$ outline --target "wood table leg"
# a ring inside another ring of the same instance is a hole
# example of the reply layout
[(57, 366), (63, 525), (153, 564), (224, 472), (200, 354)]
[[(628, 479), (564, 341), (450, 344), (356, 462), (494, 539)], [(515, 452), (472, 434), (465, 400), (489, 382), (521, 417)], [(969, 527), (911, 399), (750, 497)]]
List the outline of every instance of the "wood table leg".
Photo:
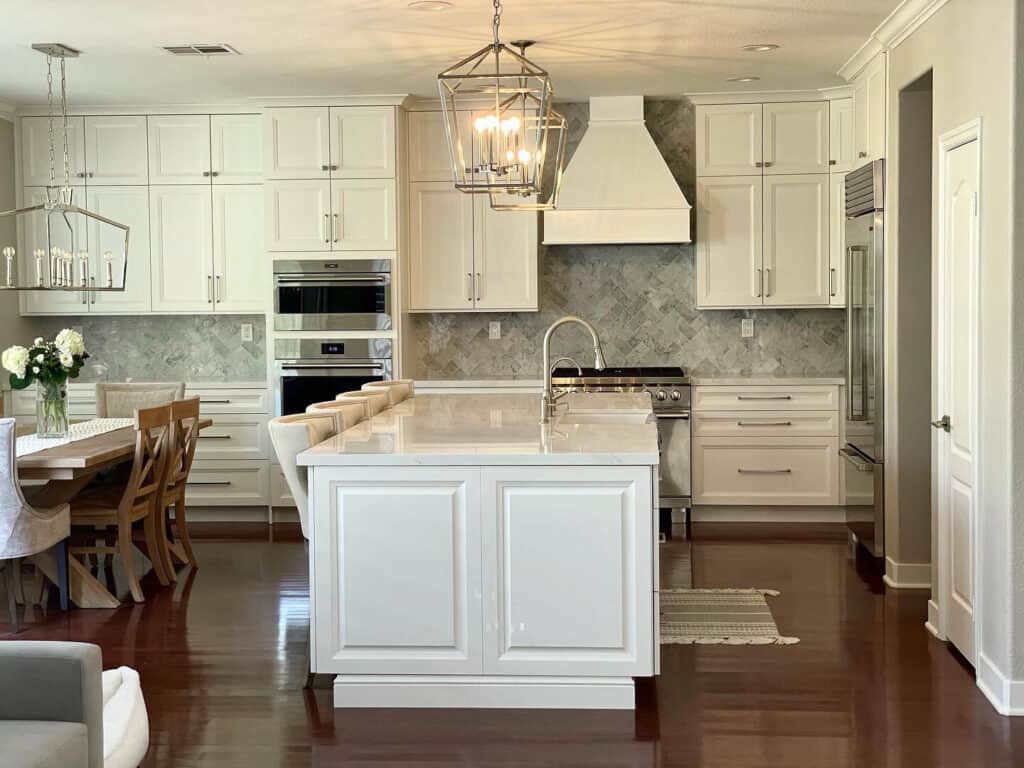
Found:
[[(105, 586), (93, 577), (81, 562), (74, 557), (68, 557), (69, 590), (71, 602), (80, 608), (118, 608), (122, 603), (107, 590)], [(60, 585), (60, 577), (55, 550), (51, 549), (30, 558), (54, 584)]]

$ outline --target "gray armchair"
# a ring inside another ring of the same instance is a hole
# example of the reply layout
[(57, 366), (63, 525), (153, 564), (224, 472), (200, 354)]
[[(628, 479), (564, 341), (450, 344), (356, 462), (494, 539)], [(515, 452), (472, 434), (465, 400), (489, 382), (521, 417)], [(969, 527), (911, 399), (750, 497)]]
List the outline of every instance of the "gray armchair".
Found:
[(7, 768), (102, 768), (104, 764), (102, 663), (100, 647), (91, 644), (59, 642), (26, 642), (10, 641), (0, 643), (0, 690), (5, 692), (0, 702), (0, 762)]

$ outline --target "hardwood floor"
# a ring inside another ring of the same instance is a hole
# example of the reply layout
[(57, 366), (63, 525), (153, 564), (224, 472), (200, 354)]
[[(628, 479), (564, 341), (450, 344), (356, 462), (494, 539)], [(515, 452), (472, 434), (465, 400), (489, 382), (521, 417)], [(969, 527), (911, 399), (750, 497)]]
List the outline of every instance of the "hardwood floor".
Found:
[[(664, 646), (661, 678), (639, 682), (637, 712), (333, 710), (329, 691), (303, 691), (307, 609), (304, 549), (291, 530), (271, 543), (264, 528), (256, 526), (247, 542), (206, 538), (195, 543), (200, 570), (183, 571), (176, 589), (159, 590), (151, 575), (144, 581), (147, 603), (114, 609), (28, 615), (18, 639), (90, 640), (103, 646), (105, 667), (126, 664), (140, 670), (150, 715), (152, 744), (145, 766), (218, 766), (224, 768), (298, 766), (542, 768), (546, 766), (764, 768), (991, 766), (1024, 765), (1024, 721), (999, 717), (975, 687), (971, 670), (925, 631), (926, 593), (885, 591), (878, 579), (851, 561), (841, 530), (827, 526), (795, 533), (781, 528), (695, 525), (691, 560), (695, 587), (771, 587), (782, 592), (770, 602), (781, 633), (802, 638), (796, 646)], [(667, 557), (677, 570), (682, 557)]]

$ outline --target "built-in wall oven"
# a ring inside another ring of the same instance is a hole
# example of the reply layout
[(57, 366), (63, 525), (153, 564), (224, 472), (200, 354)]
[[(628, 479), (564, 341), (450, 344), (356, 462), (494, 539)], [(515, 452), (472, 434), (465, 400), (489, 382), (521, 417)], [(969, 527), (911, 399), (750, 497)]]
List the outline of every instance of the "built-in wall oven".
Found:
[(279, 386), (281, 415), (303, 413), (310, 404), (335, 399), (341, 392), (359, 390), (365, 383), (392, 380), (392, 341), (388, 339), (276, 339), (275, 344), (275, 363)]
[(276, 330), (290, 331), (388, 330), (392, 328), (392, 286), (391, 261), (387, 259), (336, 259), (332, 260), (274, 260), (274, 326)]

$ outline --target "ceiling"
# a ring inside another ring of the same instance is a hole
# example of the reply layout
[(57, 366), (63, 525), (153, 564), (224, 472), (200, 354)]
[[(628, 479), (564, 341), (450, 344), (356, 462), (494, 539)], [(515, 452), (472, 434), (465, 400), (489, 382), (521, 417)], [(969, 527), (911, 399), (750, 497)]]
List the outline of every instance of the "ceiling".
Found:
[[(439, 71), (489, 42), (492, 8), (489, 0), (451, 0), (455, 6), (444, 12), (411, 11), (406, 0), (215, 0), (177, 0), (161, 3), (143, 0), (7, 0), (0, 30), (0, 101), (18, 105), (45, 102), (45, 59), (29, 47), (36, 42), (61, 42), (83, 50), (83, 58), (69, 62), (68, 79), (72, 105), (167, 104), (234, 102), (251, 98), (411, 93), (428, 97), (436, 94), (435, 76)], [(662, 96), (690, 92), (805, 89), (840, 84), (836, 71), (898, 3), (893, 0), (636, 0), (506, 0), (502, 23), (502, 39), (531, 38), (540, 41), (530, 55), (551, 72), (557, 96), (569, 99), (628, 93)], [(243, 53), (240, 57), (175, 57), (159, 49), (165, 44), (228, 43)], [(782, 45), (772, 53), (746, 53), (740, 46), (765, 42)], [(729, 83), (729, 76), (759, 75), (755, 84)]]

